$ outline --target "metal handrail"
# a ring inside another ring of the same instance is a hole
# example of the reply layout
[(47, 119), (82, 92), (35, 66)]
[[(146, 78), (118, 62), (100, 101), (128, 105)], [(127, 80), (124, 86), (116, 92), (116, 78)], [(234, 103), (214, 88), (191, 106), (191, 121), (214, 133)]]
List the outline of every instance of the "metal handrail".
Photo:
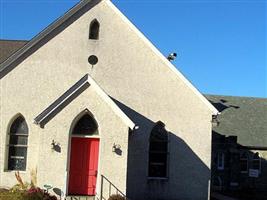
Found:
[(123, 196), (126, 200), (131, 200), (127, 198), (125, 194), (114, 185), (108, 178), (103, 175), (101, 175), (101, 187), (100, 196), (100, 200), (104, 200), (102, 199), (106, 200), (107, 199), (103, 197), (103, 187), (104, 181), (107, 181), (109, 184), (109, 195), (108, 199), (111, 195), (111, 187), (112, 187), (116, 190), (116, 194), (119, 194)]

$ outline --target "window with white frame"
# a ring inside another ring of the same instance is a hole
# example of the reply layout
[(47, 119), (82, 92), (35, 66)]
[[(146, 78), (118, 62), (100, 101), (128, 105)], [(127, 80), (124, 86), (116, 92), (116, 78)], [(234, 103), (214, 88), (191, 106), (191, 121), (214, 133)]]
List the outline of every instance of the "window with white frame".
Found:
[(224, 164), (225, 154), (222, 152), (218, 152), (217, 155), (217, 169), (220, 170), (224, 170)]
[(26, 169), (28, 140), (28, 127), (26, 122), (23, 116), (19, 115), (13, 122), (10, 127), (9, 132), (8, 156), (8, 170), (14, 170), (25, 171)]
[(247, 173), (248, 171), (248, 153), (246, 152), (241, 152), (240, 157), (240, 172), (243, 173)]
[(259, 170), (260, 172), (261, 168), (261, 160), (258, 152), (257, 152), (253, 155), (252, 164), (252, 169)]

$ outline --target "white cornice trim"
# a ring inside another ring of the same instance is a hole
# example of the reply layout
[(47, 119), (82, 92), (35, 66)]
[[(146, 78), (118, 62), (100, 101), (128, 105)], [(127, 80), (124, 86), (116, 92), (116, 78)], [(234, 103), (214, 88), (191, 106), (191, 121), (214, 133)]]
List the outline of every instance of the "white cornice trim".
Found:
[(132, 130), (134, 129), (135, 125), (133, 121), (125, 114), (105, 92), (89, 75), (90, 74), (87, 74), (84, 76), (69, 89), (62, 95), (58, 98), (49, 106), (43, 111), (34, 119), (34, 123), (39, 125), (42, 127), (44, 122), (51, 116), (53, 116), (58, 108), (67, 106), (67, 104), (64, 106), (65, 103), (71, 99), (76, 97), (75, 95), (81, 90), (85, 91), (88, 87), (92, 87), (92, 88), (111, 108), (116, 115), (120, 117), (125, 124)]
[(134, 122), (118, 107), (115, 103), (107, 94), (95, 81), (93, 78), (88, 75), (88, 81), (89, 83), (100, 97), (112, 108), (115, 113), (116, 114), (120, 117), (129, 128), (133, 130), (135, 126)]

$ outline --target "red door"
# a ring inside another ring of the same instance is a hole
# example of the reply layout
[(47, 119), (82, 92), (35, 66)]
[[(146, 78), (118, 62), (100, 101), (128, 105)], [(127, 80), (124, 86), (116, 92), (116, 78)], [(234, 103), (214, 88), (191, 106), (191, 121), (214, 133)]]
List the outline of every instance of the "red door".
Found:
[(98, 164), (99, 144), (99, 139), (85, 138), (77, 138), (73, 137), (71, 143), (70, 169), (69, 174), (69, 184), (68, 193), (78, 195), (95, 195), (96, 184)]

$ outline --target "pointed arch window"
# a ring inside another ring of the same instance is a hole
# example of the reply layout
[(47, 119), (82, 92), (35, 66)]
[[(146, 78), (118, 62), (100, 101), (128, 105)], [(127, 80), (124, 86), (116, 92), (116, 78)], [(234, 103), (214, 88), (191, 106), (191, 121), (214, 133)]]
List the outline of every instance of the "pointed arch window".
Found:
[(248, 156), (247, 152), (242, 152), (240, 155), (240, 172), (243, 173), (247, 173), (248, 171)]
[(252, 168), (256, 170), (259, 170), (260, 172), (261, 168), (261, 162), (260, 157), (258, 152), (256, 152), (253, 156), (252, 164)]
[(90, 23), (89, 34), (89, 39), (97, 40), (99, 39), (99, 35), (100, 23), (95, 19)]
[(23, 116), (18, 116), (13, 122), (10, 127), (9, 132), (8, 156), (8, 170), (14, 170), (25, 171), (26, 169), (28, 140), (28, 126)]
[(94, 118), (89, 114), (87, 113), (80, 118), (74, 127), (72, 134), (77, 135), (97, 135), (98, 133), (98, 125)]
[(167, 176), (168, 154), (168, 133), (165, 128), (165, 124), (159, 121), (156, 124), (152, 130), (150, 135), (149, 156), (149, 166), (148, 173), (149, 177), (156, 178), (166, 178)]

